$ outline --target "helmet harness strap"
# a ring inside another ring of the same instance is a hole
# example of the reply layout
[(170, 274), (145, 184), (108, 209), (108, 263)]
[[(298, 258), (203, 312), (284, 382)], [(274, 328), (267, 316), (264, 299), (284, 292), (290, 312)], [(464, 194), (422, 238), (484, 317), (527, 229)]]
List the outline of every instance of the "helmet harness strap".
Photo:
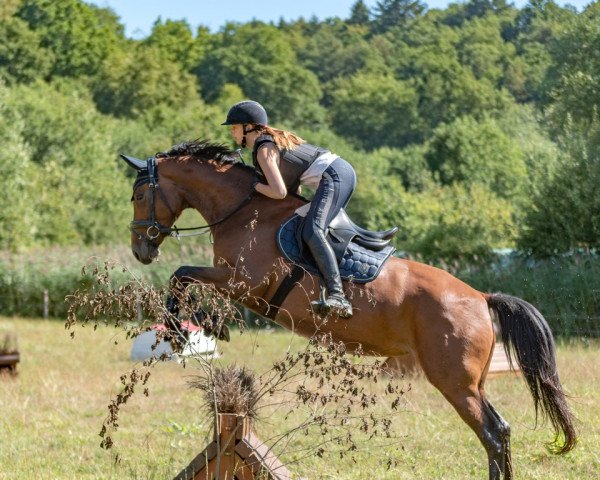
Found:
[(241, 146), (243, 148), (245, 148), (247, 144), (246, 139), (246, 134), (249, 133), (260, 130), (262, 128), (259, 126), (254, 126), (253, 128), (247, 129), (246, 128), (247, 123), (242, 125), (243, 133), (243, 134)]

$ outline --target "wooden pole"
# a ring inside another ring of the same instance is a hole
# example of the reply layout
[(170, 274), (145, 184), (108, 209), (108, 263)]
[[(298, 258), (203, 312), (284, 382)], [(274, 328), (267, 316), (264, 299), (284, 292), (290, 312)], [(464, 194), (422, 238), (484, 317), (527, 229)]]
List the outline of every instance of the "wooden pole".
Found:
[(47, 289), (44, 289), (43, 294), (43, 317), (44, 319), (48, 319), (49, 315), (49, 294)]

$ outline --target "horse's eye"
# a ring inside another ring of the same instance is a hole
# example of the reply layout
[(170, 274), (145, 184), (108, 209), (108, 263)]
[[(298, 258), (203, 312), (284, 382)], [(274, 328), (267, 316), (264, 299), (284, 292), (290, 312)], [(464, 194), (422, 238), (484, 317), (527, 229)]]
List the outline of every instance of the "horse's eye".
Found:
[(144, 198), (144, 194), (136, 194), (135, 196), (135, 200), (138, 201), (142, 200)]

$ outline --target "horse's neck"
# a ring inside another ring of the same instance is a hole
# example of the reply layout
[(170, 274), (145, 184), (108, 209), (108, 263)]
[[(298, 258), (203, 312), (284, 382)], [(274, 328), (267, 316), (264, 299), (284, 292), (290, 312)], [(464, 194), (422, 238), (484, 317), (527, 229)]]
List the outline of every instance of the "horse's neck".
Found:
[(192, 208), (198, 211), (209, 225), (217, 222), (229, 215), (236, 207), (240, 205), (251, 191), (251, 179), (247, 172), (237, 171), (230, 164), (222, 167), (204, 168), (190, 160), (183, 160), (174, 168), (170, 168), (166, 173), (180, 189), (184, 198), (184, 208)]
[(247, 227), (259, 229), (256, 233), (267, 237), (272, 236), (284, 219), (292, 215), (293, 211), (304, 203), (301, 199), (290, 195), (282, 200), (273, 200), (255, 191), (249, 204), (243, 205), (252, 190), (253, 176), (246, 170), (230, 165), (212, 168), (184, 161), (173, 167), (168, 173), (173, 181), (181, 188), (185, 197), (184, 208), (195, 208), (208, 224), (224, 221), (211, 229), (214, 237), (215, 247), (232, 251), (222, 252), (228, 254), (237, 255), (240, 246), (236, 240), (244, 241), (239, 233)]

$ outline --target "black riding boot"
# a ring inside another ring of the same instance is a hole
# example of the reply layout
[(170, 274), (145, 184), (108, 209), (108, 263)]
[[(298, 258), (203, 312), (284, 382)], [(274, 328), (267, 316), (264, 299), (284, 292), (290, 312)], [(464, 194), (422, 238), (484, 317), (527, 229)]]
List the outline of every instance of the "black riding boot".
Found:
[(333, 311), (343, 318), (348, 318), (352, 316), (352, 305), (346, 298), (344, 293), (336, 257), (330, 245), (325, 241), (311, 241), (309, 247), (319, 270), (323, 275), (326, 287), (327, 293), (326, 297), (318, 302), (313, 302), (313, 307), (316, 307), (319, 313), (327, 313)]

